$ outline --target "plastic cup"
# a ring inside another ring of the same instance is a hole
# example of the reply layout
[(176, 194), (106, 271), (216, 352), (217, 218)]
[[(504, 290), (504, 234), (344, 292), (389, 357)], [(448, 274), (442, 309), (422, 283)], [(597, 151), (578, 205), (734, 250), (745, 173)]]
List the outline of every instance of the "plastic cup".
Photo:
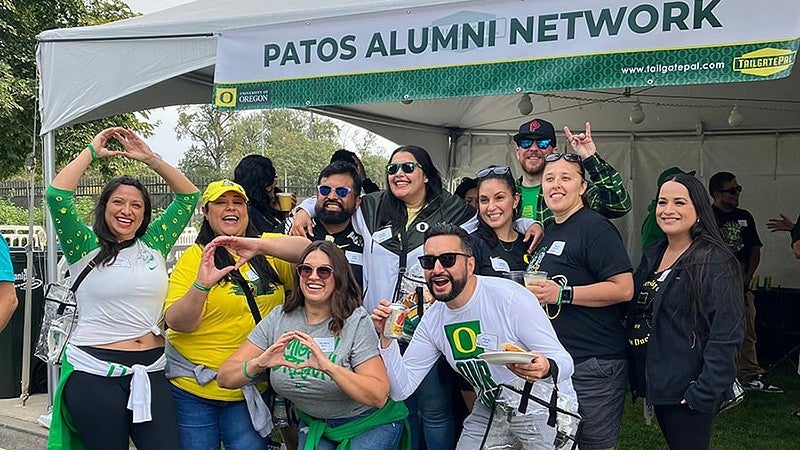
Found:
[(506, 272), (502, 274), (504, 277), (509, 279), (521, 285), (525, 286), (525, 271), (509, 271), (511, 272)]
[(276, 194), (279, 202), (279, 207), (280, 211), (285, 212), (291, 211), (292, 207), (292, 193), (287, 193), (281, 192)]
[(547, 280), (547, 272), (543, 271), (526, 271), (524, 274), (524, 284), (527, 286), (532, 284), (536, 282), (545, 281)]

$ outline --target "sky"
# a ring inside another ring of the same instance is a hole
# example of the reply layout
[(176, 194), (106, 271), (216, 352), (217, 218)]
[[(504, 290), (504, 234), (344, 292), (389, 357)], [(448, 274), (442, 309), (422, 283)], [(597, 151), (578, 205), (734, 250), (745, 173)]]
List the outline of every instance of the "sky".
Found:
[[(190, 142), (186, 140), (178, 140), (174, 130), (177, 123), (177, 107), (168, 107), (151, 110), (150, 119), (151, 123), (157, 121), (161, 123), (155, 130), (154, 135), (147, 139), (152, 149), (157, 152), (166, 160), (176, 166), (183, 154), (190, 146)], [(188, 2), (192, 0), (124, 0), (133, 11), (146, 14), (165, 9)], [(392, 142), (379, 137), (377, 144), (382, 153), (388, 155), (396, 145)], [(337, 121), (343, 128), (343, 134), (349, 136), (357, 135), (361, 129), (357, 127)], [(345, 142), (341, 144), (346, 148), (349, 145)]]

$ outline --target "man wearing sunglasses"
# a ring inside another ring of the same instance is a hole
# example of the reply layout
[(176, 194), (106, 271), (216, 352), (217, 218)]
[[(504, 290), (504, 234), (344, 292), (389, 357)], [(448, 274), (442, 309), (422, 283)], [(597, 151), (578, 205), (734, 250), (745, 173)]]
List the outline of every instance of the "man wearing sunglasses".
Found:
[(709, 180), (709, 192), (713, 199), (712, 207), (722, 236), (742, 266), (745, 295), (745, 336), (737, 362), (737, 377), (746, 389), (772, 393), (783, 393), (782, 389), (766, 381), (763, 368), (759, 366), (756, 351), (755, 316), (754, 294), (749, 289), (750, 281), (760, 262), (760, 249), (763, 245), (758, 235), (754, 219), (749, 211), (739, 208), (739, 198), (742, 188), (738, 183), (734, 174), (729, 172), (717, 172)]
[[(338, 247), (344, 251), (354, 275), (359, 284), (363, 288), (363, 237), (353, 229), (352, 218), (361, 201), (360, 194), (362, 187), (362, 179), (354, 165), (348, 162), (340, 160), (331, 163), (322, 170), (318, 178), (313, 235), (306, 235), (312, 241), (326, 240), (334, 242)], [(286, 224), (287, 235), (293, 223), (293, 218), (289, 218)]]
[[(545, 227), (553, 222), (553, 215), (545, 204), (541, 191), (542, 175), (545, 156), (556, 151), (557, 143), (554, 127), (550, 122), (537, 118), (521, 125), (517, 134), (513, 136), (516, 146), (516, 155), (523, 172), (518, 181), (521, 197), (521, 217), (533, 219), (542, 223)], [(631, 201), (618, 172), (598, 155), (591, 134), (591, 126), (587, 121), (585, 132), (573, 134), (565, 125), (564, 130), (574, 152), (582, 158), (589, 184), (586, 194), (591, 208), (608, 218), (619, 218), (631, 210)]]
[[(390, 396), (397, 401), (412, 394), (425, 376), (435, 365), (440, 356), (444, 356), (450, 366), (470, 383), (475, 390), (478, 399), (466, 420), (457, 446), (458, 450), (478, 449), (490, 421), (491, 411), (501, 383), (521, 388), (526, 381), (535, 383), (537, 396), (549, 401), (553, 386), (552, 373), (557, 373), (558, 390), (574, 400), (574, 407), (577, 411), (577, 402), (571, 379), (573, 368), (572, 359), (561, 344), (533, 294), (522, 286), (504, 278), (476, 276), (471, 241), (465, 230), (455, 225), (441, 224), (432, 225), (425, 233), (424, 254), (417, 259), (424, 270), (427, 286), (436, 301), (425, 314), (402, 357), (397, 342), (382, 335), (389, 313), (389, 301), (382, 301), (372, 314), (372, 320), (381, 334), (381, 353), (386, 364), (390, 382)], [(524, 448), (551, 448), (556, 435), (555, 429), (547, 424), (548, 413), (532, 405), (527, 415), (515, 414), (520, 396), (504, 392), (492, 424), (493, 436), (486, 444), (486, 448), (522, 442)], [(529, 352), (530, 362), (490, 364), (480, 356), (487, 352), (500, 351), (504, 343), (514, 344)], [(558, 366), (558, 371), (551, 371), (554, 364)]]

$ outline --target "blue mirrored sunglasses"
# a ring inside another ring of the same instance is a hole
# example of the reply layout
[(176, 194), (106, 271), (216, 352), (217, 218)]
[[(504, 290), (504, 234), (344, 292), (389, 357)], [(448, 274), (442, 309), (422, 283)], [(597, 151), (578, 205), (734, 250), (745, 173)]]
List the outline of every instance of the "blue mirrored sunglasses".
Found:
[(323, 196), (327, 197), (333, 190), (336, 194), (340, 198), (345, 198), (353, 190), (348, 187), (344, 186), (333, 188), (327, 185), (318, 185), (318, 193)]
[(544, 150), (551, 146), (552, 139), (541, 139), (537, 140), (531, 139), (520, 139), (517, 144), (520, 148), (524, 149), (528, 149), (532, 147), (535, 143), (538, 149)]

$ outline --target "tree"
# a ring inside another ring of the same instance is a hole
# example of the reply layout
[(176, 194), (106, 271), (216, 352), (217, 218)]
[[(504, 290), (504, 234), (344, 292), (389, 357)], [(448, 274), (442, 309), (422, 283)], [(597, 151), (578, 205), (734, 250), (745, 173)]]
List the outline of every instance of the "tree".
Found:
[[(122, 0), (13, 0), (0, 0), (0, 93), (0, 136), (4, 136), (0, 143), (0, 179), (21, 173), (25, 156), (33, 149), (34, 137), (39, 135), (39, 121), (34, 119), (36, 112), (36, 72), (35, 57), (36, 35), (46, 29), (93, 25), (136, 16)], [(130, 113), (119, 116), (63, 128), (57, 132), (56, 162), (60, 165), (74, 157), (99, 130), (112, 125), (128, 126), (146, 136), (152, 132), (152, 126)], [(109, 177), (120, 165), (116, 162), (112, 164), (96, 164), (92, 169), (95, 173)], [(39, 155), (42, 149), (37, 140), (36, 150)]]

